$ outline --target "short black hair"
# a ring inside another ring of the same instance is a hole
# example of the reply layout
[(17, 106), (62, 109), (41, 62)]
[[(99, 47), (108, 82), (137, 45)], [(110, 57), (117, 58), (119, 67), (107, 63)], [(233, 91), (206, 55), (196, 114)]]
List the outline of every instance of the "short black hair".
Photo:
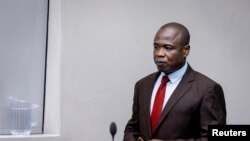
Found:
[(183, 44), (184, 45), (188, 45), (190, 41), (190, 35), (188, 29), (183, 25), (179, 23), (173, 22), (169, 22), (171, 23), (168, 23), (162, 26), (160, 29), (164, 29), (168, 27), (172, 27), (180, 31), (181, 35), (181, 40)]

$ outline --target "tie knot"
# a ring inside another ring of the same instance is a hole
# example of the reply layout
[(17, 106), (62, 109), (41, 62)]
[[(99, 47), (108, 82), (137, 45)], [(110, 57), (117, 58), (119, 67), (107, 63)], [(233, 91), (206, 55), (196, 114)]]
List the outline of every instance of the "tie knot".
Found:
[(161, 83), (164, 84), (162, 83), (167, 83), (169, 80), (168, 76), (163, 76), (162, 79)]

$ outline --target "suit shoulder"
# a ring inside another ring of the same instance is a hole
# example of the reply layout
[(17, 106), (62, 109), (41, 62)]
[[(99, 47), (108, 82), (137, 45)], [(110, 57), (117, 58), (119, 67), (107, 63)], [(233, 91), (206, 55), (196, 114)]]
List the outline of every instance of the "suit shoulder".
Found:
[(195, 75), (195, 79), (199, 81), (199, 82), (204, 84), (205, 83), (209, 85), (220, 85), (218, 83), (206, 75), (203, 74), (197, 71), (194, 71)]
[(150, 81), (155, 81), (155, 80), (159, 75), (161, 73), (157, 72), (153, 72), (155, 73), (152, 73), (138, 80), (137, 83), (144, 83)]

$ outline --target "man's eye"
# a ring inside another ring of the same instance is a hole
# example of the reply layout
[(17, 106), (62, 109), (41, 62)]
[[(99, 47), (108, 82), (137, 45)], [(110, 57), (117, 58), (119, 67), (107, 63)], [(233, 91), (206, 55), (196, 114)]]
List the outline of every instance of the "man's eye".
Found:
[(171, 46), (164, 46), (164, 49), (169, 50), (173, 50), (175, 48)]
[(154, 46), (155, 51), (156, 50), (159, 49), (159, 46)]

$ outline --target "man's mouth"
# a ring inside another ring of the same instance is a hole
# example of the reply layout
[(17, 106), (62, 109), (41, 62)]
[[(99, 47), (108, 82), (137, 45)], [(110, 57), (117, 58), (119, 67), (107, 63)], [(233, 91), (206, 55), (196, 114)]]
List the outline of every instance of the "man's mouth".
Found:
[(163, 61), (157, 61), (155, 62), (157, 66), (161, 66), (167, 64)]

